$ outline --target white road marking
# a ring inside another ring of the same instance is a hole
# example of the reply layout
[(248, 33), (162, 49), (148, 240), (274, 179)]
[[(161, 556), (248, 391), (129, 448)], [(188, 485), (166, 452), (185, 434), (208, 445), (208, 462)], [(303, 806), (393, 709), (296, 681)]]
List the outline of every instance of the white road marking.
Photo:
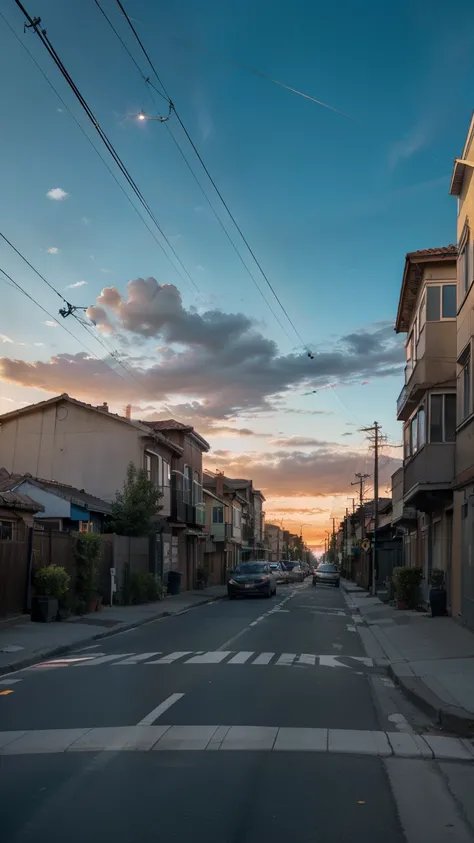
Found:
[(75, 667), (84, 666), (94, 666), (102, 664), (134, 655), (133, 653), (123, 653), (121, 654), (116, 654), (101, 656), (97, 658), (88, 659), (87, 662), (82, 662), (79, 664), (72, 665)]
[(355, 633), (356, 631), (356, 626), (352, 625), (346, 625), (346, 628), (348, 632)]
[(94, 644), (96, 645), (91, 645), (87, 647), (81, 648), (78, 650), (73, 652), (78, 653), (87, 652), (87, 651), (98, 648), (101, 645), (99, 644)]
[(147, 663), (149, 664), (169, 664), (179, 659), (188, 655), (192, 655), (193, 651), (175, 651), (166, 656), (164, 656), (160, 659), (154, 660)]
[(372, 666), (373, 664), (373, 659), (368, 657), (352, 656), (349, 657), (354, 660), (364, 664), (367, 666)]
[(186, 660), (185, 664), (217, 664), (223, 661), (227, 656), (231, 654), (231, 651), (210, 651), (200, 655)]
[(263, 652), (256, 657), (252, 663), (254, 665), (268, 665), (276, 653), (272, 652)]
[(342, 664), (337, 659), (341, 657), (327, 656), (319, 656), (319, 662), (320, 666), (333, 667), (342, 667), (344, 668), (349, 666)]
[(1, 679), (0, 681), (0, 685), (8, 685), (17, 683), (21, 681), (21, 679)]
[(355, 624), (360, 624), (364, 623), (363, 618), (359, 615), (352, 615), (352, 619)]
[(296, 657), (296, 654), (292, 653), (283, 653), (281, 655), (276, 663), (276, 665), (282, 665), (286, 666), (288, 665), (292, 665)]
[(240, 651), (227, 662), (227, 664), (243, 664), (248, 661), (253, 654), (254, 656), (254, 651)]
[(301, 654), (298, 659), (298, 664), (304, 664), (314, 666), (316, 662), (316, 656), (311, 654)]
[(141, 726), (150, 726), (166, 711), (176, 702), (181, 699), (184, 695), (183, 693), (175, 693), (171, 695), (163, 702), (154, 709), (136, 725)]
[[(134, 654), (126, 658), (115, 663), (115, 665), (128, 665), (135, 664), (139, 662), (154, 657), (152, 656), (160, 655), (159, 651), (155, 652), (150, 652), (138, 654)], [(156, 661), (151, 663), (157, 663)]]

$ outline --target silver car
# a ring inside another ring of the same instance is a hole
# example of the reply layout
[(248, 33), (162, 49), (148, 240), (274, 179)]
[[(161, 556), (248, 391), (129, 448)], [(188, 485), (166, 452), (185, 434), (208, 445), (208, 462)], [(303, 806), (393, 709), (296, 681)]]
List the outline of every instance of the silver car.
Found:
[(289, 582), (288, 578), (288, 574), (280, 562), (270, 562), (269, 565), (272, 572), (276, 579), (277, 584), (286, 584)]
[(305, 576), (301, 564), (297, 561), (285, 561), (284, 564), (286, 570), (288, 574), (288, 578), (289, 582), (304, 582)]

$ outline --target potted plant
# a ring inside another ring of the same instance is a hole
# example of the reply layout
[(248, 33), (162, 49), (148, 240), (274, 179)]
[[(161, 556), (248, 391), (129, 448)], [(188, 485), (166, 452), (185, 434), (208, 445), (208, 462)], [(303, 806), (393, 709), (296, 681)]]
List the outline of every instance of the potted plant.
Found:
[(34, 582), (36, 593), (32, 600), (31, 620), (37, 622), (48, 622), (55, 621), (58, 616), (59, 601), (63, 600), (69, 588), (70, 577), (62, 566), (50, 565), (37, 571), (34, 578)]
[(429, 595), (429, 599), (432, 617), (441, 617), (446, 615), (447, 598), (445, 586), (445, 575), (443, 570), (435, 568), (431, 573), (431, 587)]

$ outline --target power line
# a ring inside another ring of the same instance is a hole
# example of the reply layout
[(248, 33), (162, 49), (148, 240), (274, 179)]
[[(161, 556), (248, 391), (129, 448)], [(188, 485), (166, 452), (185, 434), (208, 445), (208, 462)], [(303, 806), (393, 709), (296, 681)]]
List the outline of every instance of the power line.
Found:
[(84, 98), (49, 40), (45, 29), (40, 29), (41, 19), (37, 17), (33, 19), (19, 0), (13, 0), (30, 23), (25, 24), (25, 28), (32, 29), (38, 36), (82, 107), (108, 151), (119, 168), (122, 174), (154, 224), (195, 289), (200, 292), (198, 286), (188, 271), (171, 243), (162, 229), (149, 204), (110, 140), (101, 126), (90, 107)]
[[(260, 287), (255, 277), (246, 263), (224, 224), (218, 214), (208, 195), (201, 184), (180, 144), (167, 122), (166, 128), (174, 144), (178, 150), (192, 177), (204, 197), (217, 221), (252, 281), (274, 317), (276, 321), (292, 344), (292, 339), (282, 322), (273, 309)], [(167, 101), (172, 110), (174, 105), (154, 86), (149, 77), (146, 77), (141, 68), (98, 0), (93, 0), (126, 52), (132, 61), (141, 78), (147, 85), (147, 90), (153, 103), (154, 107), (157, 107), (154, 97), (148, 87), (149, 86), (158, 94)]]
[[(197, 148), (173, 103), (173, 109), (177, 119), (184, 132), (200, 163), (221, 201), (257, 266), (265, 281), (286, 317), (294, 332), (300, 342), (306, 349), (308, 356), (313, 357), (307, 345), (302, 338), (294, 323), (280, 299), (256, 255), (231, 211), (215, 181), (209, 171)], [(121, 0), (116, 1), (129, 26), (166, 97), (169, 103), (172, 101), (151, 60), (137, 32), (124, 7)], [(19, 0), (15, 0), (18, 4)]]

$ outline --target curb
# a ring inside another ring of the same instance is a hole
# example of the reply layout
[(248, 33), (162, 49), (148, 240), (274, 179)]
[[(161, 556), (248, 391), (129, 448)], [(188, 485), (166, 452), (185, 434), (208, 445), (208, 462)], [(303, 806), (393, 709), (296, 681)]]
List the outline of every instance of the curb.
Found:
[(462, 737), (472, 737), (474, 733), (474, 716), (465, 709), (459, 706), (445, 704), (418, 678), (398, 675), (394, 666), (390, 663), (387, 667), (387, 674), (403, 692), (405, 696), (426, 714), (446, 730)]
[(43, 659), (65, 654), (73, 650), (86, 645), (90, 642), (111, 637), (116, 634), (136, 628), (166, 617), (173, 617), (182, 615), (198, 607), (212, 603), (222, 599), (227, 596), (226, 594), (202, 600), (177, 612), (170, 612), (166, 610), (162, 610), (155, 615), (122, 625), (118, 628), (113, 628), (99, 632), (93, 635), (66, 645), (44, 650), (13, 664), (0, 666), (0, 676), (19, 671), (24, 669), (34, 664)]

